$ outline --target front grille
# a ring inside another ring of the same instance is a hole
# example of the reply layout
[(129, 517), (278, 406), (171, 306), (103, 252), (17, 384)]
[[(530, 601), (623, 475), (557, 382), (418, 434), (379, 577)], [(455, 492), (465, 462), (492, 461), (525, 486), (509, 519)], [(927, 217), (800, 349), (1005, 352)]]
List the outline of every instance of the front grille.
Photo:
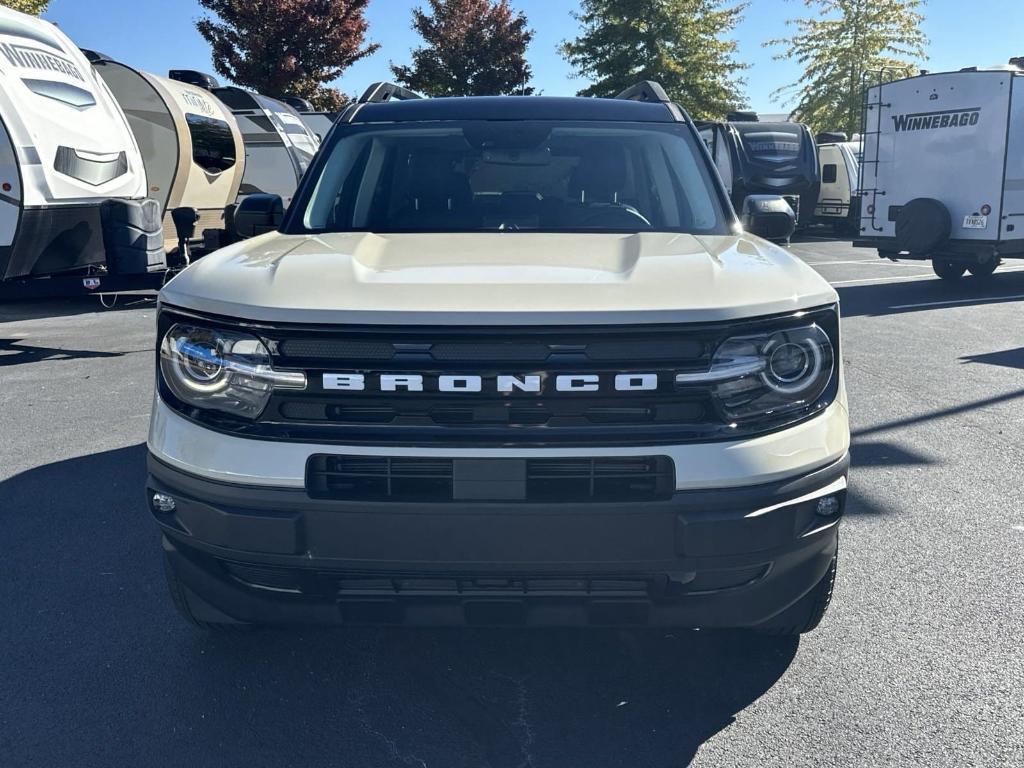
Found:
[(534, 458), (526, 459), (464, 459), (419, 457), (360, 456), (319, 454), (311, 457), (307, 465), (306, 490), (314, 498), (354, 501), (431, 502), (474, 501), (571, 502), (652, 501), (670, 498), (675, 485), (673, 464), (667, 456)]
[(281, 395), (276, 404), (281, 418), (290, 421), (418, 426), (523, 426), (586, 427), (595, 425), (692, 424), (702, 421), (712, 407), (708, 397), (702, 393), (661, 396), (650, 395), (641, 402), (633, 404), (637, 396), (551, 399), (521, 402), (482, 397), (429, 396), (401, 398), (403, 393), (390, 398), (363, 395), (357, 403), (350, 397), (344, 405), (328, 399), (290, 393)]

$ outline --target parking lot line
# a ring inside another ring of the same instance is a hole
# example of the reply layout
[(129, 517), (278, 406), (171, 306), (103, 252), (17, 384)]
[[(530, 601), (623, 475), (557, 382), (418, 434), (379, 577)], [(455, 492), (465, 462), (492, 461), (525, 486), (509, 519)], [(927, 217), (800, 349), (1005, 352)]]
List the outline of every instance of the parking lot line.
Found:
[(930, 278), (939, 279), (932, 273), (921, 273), (923, 274), (888, 277), (880, 277), (853, 279), (840, 281), (829, 281), (832, 286), (862, 283), (883, 282), (890, 282), (916, 280)]
[(920, 267), (920, 263), (915, 263), (893, 262), (886, 260), (876, 258), (874, 259), (852, 260), (843, 260), (816, 262), (805, 262), (809, 266), (813, 267), (820, 266), (840, 265), (849, 264), (875, 264), (887, 266)]
[(907, 304), (895, 305), (888, 308), (896, 310), (914, 308), (923, 308), (937, 306), (946, 306), (962, 304), (974, 304), (1016, 300), (1024, 299), (1024, 294), (1016, 294), (1014, 295), (970, 298)]

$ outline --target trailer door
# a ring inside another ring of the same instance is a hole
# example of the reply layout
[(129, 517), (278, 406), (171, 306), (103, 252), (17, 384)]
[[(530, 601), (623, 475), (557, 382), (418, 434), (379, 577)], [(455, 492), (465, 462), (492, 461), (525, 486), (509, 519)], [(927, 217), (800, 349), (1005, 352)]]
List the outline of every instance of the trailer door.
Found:
[(1011, 100), (1007, 139), (1002, 211), (1000, 225), (1000, 240), (1024, 240), (1024, 76), (1014, 75), (1011, 84)]
[(16, 154), (9, 135), (2, 122), (0, 122), (0, 249), (10, 248), (13, 244), (19, 223), (22, 204), (21, 178)]

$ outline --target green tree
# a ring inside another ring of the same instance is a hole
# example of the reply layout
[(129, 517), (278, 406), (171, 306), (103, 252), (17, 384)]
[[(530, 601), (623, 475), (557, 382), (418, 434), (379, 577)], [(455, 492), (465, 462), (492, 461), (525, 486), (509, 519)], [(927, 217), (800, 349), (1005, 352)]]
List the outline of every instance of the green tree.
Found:
[(791, 115), (796, 119), (809, 124), (813, 130), (844, 131), (851, 134), (859, 131), (863, 92), (868, 76), (890, 80), (905, 76), (916, 62), (925, 58), (925, 45), (929, 42), (919, 27), (923, 21), (921, 0), (803, 0), (813, 16), (788, 21), (797, 31), (791, 38), (770, 40), (764, 45), (785, 47), (784, 51), (775, 56), (776, 60), (794, 59), (803, 66), (804, 72), (798, 81), (775, 92), (774, 96), (789, 96), (789, 104), (796, 102)]
[(429, 0), (429, 13), (421, 8), (414, 9), (412, 26), (427, 44), (412, 51), (412, 65), (390, 65), (395, 78), (407, 87), (434, 96), (500, 95), (514, 93), (527, 95), (534, 92), (528, 85), (532, 72), (525, 58), (525, 52), (533, 36), (523, 13), (514, 11), (507, 0)]
[(13, 10), (33, 15), (39, 15), (46, 10), (50, 0), (0, 0), (0, 4), (13, 9)]
[(215, 71), (237, 84), (273, 96), (294, 95), (306, 98), (320, 109), (335, 109), (347, 100), (343, 94), (323, 84), (336, 79), (353, 63), (375, 52), (380, 46), (365, 41), (368, 24), (364, 17), (368, 0), (199, 0), (200, 5), (213, 13), (215, 17), (205, 16), (196, 22), (197, 31), (212, 45)]
[(727, 37), (740, 20), (747, 3), (733, 4), (724, 0), (583, 0), (581, 12), (574, 15), (582, 27), (580, 37), (562, 44), (561, 51), (578, 75), (594, 82), (578, 94), (585, 96), (612, 96), (640, 80), (655, 80), (696, 119), (720, 118), (728, 111), (743, 105), (742, 80), (736, 74), (747, 66), (735, 60), (736, 43)]

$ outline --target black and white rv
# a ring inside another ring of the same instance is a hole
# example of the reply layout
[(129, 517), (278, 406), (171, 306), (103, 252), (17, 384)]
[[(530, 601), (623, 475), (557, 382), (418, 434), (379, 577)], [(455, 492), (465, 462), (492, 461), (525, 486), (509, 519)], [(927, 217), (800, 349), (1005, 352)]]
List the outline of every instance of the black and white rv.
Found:
[(975, 68), (953, 72), (924, 74), (868, 88), (865, 97), (865, 124), (861, 173), (862, 215), (857, 246), (876, 248), (883, 258), (931, 260), (936, 273), (944, 279), (958, 279), (968, 270), (975, 276), (990, 276), (1004, 257), (1024, 257), (1024, 72), (1014, 66), (983, 70)]
[(150, 195), (160, 203), (167, 251), (173, 250), (179, 239), (170, 212), (181, 207), (193, 208), (198, 217), (194, 224), (190, 246), (196, 246), (203, 241), (204, 232), (226, 230), (226, 210), (236, 202), (243, 174), (245, 151), (237, 121), (229, 109), (206, 89), (138, 70), (97, 53), (86, 51), (87, 55), (123, 109), (142, 152)]
[[(82, 52), (57, 27), (45, 21), (0, 7), (0, 278), (5, 296), (16, 295), (24, 279), (98, 270), (125, 273), (145, 273), (162, 267), (163, 249), (150, 247), (159, 236), (159, 221), (153, 201), (147, 201), (146, 176), (141, 154), (122, 110)], [(87, 287), (98, 285), (91, 277)]]
[(755, 113), (738, 112), (729, 114), (726, 122), (700, 122), (698, 128), (710, 152), (737, 211), (747, 196), (761, 194), (780, 195), (788, 201), (801, 227), (812, 223), (819, 193), (820, 175), (814, 139), (807, 125), (791, 122), (759, 122)]
[(310, 163), (320, 143), (318, 136), (306, 126), (295, 109), (281, 101), (232, 86), (218, 86), (210, 76), (186, 70), (172, 70), (169, 75), (173, 79), (204, 86), (231, 110), (241, 131), (245, 150), (245, 166), (240, 188), (239, 200), (251, 194), (267, 193), (280, 196), (285, 206), (289, 203), (303, 174)]
[(308, 100), (293, 96), (287, 96), (280, 99), (285, 103), (293, 108), (298, 114), (301, 120), (312, 133), (316, 135), (320, 143), (324, 140), (340, 113), (317, 110)]

